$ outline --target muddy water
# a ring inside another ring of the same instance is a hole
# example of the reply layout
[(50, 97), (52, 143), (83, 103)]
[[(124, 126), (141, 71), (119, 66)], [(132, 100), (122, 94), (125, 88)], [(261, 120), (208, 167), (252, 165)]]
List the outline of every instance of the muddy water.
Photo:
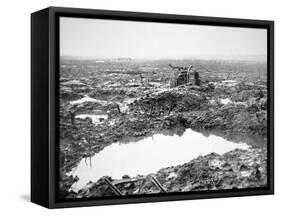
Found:
[(86, 95), (87, 96), (85, 96), (82, 98), (78, 100), (72, 101), (71, 100), (70, 104), (80, 104), (86, 102), (95, 102), (103, 104), (107, 103), (105, 102), (107, 101), (99, 100), (98, 100), (94, 98), (92, 98)]
[(161, 134), (156, 134), (150, 137), (145, 138), (141, 140), (123, 143), (119, 142), (111, 145), (107, 147), (102, 151), (90, 158), (82, 159), (76, 168), (75, 168), (68, 174), (76, 175), (79, 177), (79, 181), (73, 185), (72, 189), (76, 191), (83, 187), (90, 181), (94, 182), (104, 176), (110, 176), (114, 179), (121, 179), (124, 174), (129, 175), (131, 178), (140, 174), (144, 175), (156, 172), (162, 168), (186, 163), (195, 158), (201, 155), (206, 155), (213, 152), (222, 154), (236, 148), (245, 149), (250, 148), (247, 144), (242, 142), (236, 143), (228, 141), (221, 137), (213, 135), (205, 136), (201, 133), (188, 129), (180, 136), (176, 134), (172, 136)]
[(225, 105), (226, 104), (230, 103), (232, 101), (228, 98), (224, 99), (221, 99), (220, 102)]

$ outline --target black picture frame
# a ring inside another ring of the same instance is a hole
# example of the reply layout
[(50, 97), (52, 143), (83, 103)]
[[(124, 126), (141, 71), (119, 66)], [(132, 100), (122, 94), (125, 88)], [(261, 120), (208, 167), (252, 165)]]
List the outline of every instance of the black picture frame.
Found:
[[(116, 11), (102, 10), (69, 8), (55, 7), (50, 7), (45, 9), (32, 13), (31, 18), (31, 201), (48, 208), (57, 208), (87, 206), (102, 205), (167, 201), (178, 200), (186, 200), (212, 198), (245, 196), (274, 194), (274, 21), (223, 18), (179, 15)], [(81, 199), (59, 200), (58, 196), (58, 134), (59, 128), (58, 124), (59, 64), (59, 24), (58, 20), (60, 16), (67, 17), (94, 18), (119, 20), (142, 21), (166, 23), (173, 23), (207, 25), (238, 27), (263, 28), (267, 28), (267, 52), (268, 100), (268, 187), (264, 188), (260, 188), (216, 191), (203, 191), (167, 194), (126, 196), (122, 197), (109, 197), (97, 199)]]

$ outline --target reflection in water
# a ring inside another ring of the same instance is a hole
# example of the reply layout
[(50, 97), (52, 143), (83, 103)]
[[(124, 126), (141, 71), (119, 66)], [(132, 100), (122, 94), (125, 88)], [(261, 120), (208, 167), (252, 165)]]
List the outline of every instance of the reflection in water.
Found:
[(242, 142), (246, 143), (252, 147), (257, 148), (261, 148), (266, 147), (267, 143), (267, 138), (266, 136), (262, 136), (258, 134), (248, 134), (236, 132), (227, 133), (226, 131), (218, 130), (211, 130), (213, 131), (201, 129), (197, 131), (201, 133), (205, 136), (208, 137), (212, 135), (214, 135), (222, 137), (227, 140), (230, 141), (237, 143)]
[[(162, 130), (164, 131), (159, 132), (155, 135), (151, 136), (146, 136), (149, 137), (153, 140), (155, 139), (153, 138), (157, 135), (174, 136), (174, 135), (181, 136), (185, 133), (186, 129), (187, 128), (181, 127), (177, 127), (172, 129), (166, 130)], [(139, 141), (144, 140), (144, 137), (140, 136), (138, 137), (124, 137), (119, 140), (119, 143), (122, 144), (129, 144), (134, 143)]]
[(220, 154), (227, 152), (236, 148), (245, 149), (250, 147), (245, 143), (235, 143), (224, 139), (224, 138), (213, 135), (207, 137), (200, 133), (187, 128), (182, 136), (175, 135), (171, 136), (167, 136), (162, 134), (157, 134), (129, 144), (115, 143), (107, 147), (97, 154), (90, 158), (82, 159), (78, 166), (72, 170), (69, 174), (76, 175), (79, 177), (79, 181), (73, 185), (73, 190), (77, 190), (83, 187), (90, 181), (94, 182), (104, 176), (110, 176), (115, 179), (120, 179), (126, 174), (132, 177), (140, 174), (144, 175), (156, 172), (162, 168), (186, 163), (199, 156), (200, 155), (206, 155), (213, 152)]

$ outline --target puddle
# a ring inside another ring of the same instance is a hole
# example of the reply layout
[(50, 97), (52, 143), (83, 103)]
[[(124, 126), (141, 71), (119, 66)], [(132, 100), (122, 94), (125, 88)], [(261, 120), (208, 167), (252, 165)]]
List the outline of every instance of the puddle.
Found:
[(226, 80), (222, 81), (222, 83), (236, 83), (238, 81), (234, 80)]
[(106, 104), (107, 102), (102, 100), (98, 100), (94, 98), (88, 97), (90, 96), (86, 96), (78, 100), (72, 101), (71, 100), (70, 104), (81, 104), (85, 102), (96, 102), (102, 104)]
[(220, 87), (233, 87), (237, 85), (239, 83), (235, 80), (224, 80), (220, 82), (214, 82), (215, 86)]
[(237, 82), (236, 80), (224, 80), (223, 82), (222, 80), (222, 85), (230, 87), (234, 86), (238, 83)]
[(200, 130), (200, 134), (201, 132), (204, 136), (208, 137), (212, 135), (214, 135), (222, 137), (227, 140), (229, 140), (236, 143), (240, 143), (242, 142), (246, 143), (250, 146), (254, 148), (263, 148), (267, 146), (267, 137), (262, 136), (257, 134), (243, 134), (236, 132), (229, 133), (225, 134), (223, 131), (217, 130), (211, 130), (213, 131), (206, 130), (202, 129), (204, 130)]
[(231, 102), (232, 101), (228, 98), (224, 99), (221, 99), (220, 102), (225, 105)]
[(73, 191), (77, 191), (87, 184), (90, 181), (94, 182), (104, 176), (110, 176), (114, 179), (121, 179), (123, 175), (129, 175), (131, 178), (140, 174), (143, 175), (156, 172), (162, 168), (186, 163), (201, 155), (203, 156), (213, 152), (220, 154), (222, 154), (237, 148), (246, 149), (250, 147), (250, 146), (242, 142), (237, 143), (228, 141), (221, 137), (213, 135), (208, 136), (190, 129), (186, 129), (181, 136), (175, 134), (172, 136), (161, 134), (156, 134), (154, 135), (135, 142), (115, 143), (107, 147), (97, 154), (90, 158), (83, 158), (80, 162), (69, 174), (79, 177), (79, 181), (72, 186)]
[(103, 120), (107, 119), (108, 116), (107, 115), (103, 115), (89, 114), (79, 114), (81, 115), (76, 115), (75, 118), (77, 118), (84, 119), (88, 117), (89, 118), (91, 118), (93, 124), (99, 124), (103, 122), (99, 120), (101, 119), (105, 119)]
[(85, 84), (78, 80), (69, 80), (71, 81), (63, 82), (62, 85), (72, 85), (81, 86), (85, 86)]

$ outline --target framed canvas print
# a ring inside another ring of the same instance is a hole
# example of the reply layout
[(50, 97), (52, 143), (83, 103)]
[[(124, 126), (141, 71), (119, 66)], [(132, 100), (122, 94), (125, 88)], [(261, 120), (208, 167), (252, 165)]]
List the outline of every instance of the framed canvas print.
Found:
[(31, 17), (31, 71), (32, 95), (31, 192), (32, 202), (51, 208), (178, 200), (273, 194), (274, 167), (273, 140), (273, 111), (274, 21), (205, 17), (83, 9), (50, 7), (33, 13)]

